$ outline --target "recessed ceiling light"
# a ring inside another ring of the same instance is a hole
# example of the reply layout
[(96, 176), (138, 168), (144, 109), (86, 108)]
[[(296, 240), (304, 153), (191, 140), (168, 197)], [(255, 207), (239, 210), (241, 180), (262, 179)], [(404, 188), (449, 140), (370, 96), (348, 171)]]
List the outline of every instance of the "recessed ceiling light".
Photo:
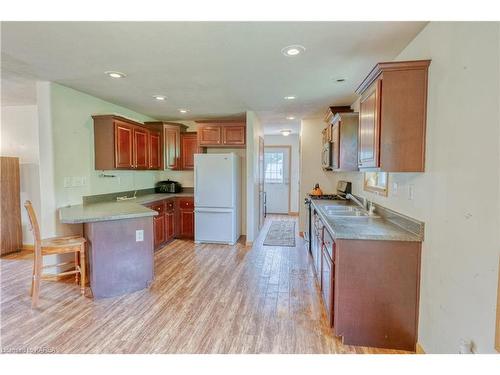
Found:
[(105, 74), (112, 78), (125, 78), (126, 76), (126, 74), (121, 72), (115, 71), (106, 71)]
[(184, 114), (188, 112), (190, 110), (184, 109), (179, 109), (179, 112)]
[(288, 57), (299, 55), (299, 54), (304, 52), (305, 51), (305, 47), (300, 45), (291, 45), (286, 47), (281, 50), (282, 54)]
[(296, 99), (296, 96), (285, 96), (284, 99), (287, 100), (292, 100)]
[(280, 130), (280, 131), (283, 136), (287, 136), (291, 134), (292, 131), (289, 129), (284, 129)]
[(166, 100), (166, 96), (162, 95), (154, 95), (153, 98), (159, 101), (163, 101)]
[(286, 119), (289, 120), (293, 120), (296, 118), (293, 116), (287, 116)]

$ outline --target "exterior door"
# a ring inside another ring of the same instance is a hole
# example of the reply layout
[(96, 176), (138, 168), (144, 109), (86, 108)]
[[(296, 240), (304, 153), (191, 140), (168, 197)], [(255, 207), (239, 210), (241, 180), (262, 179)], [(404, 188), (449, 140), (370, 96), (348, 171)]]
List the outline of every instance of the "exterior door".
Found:
[(264, 156), (264, 187), (266, 203), (266, 210), (268, 213), (289, 214), (290, 190), (290, 166), (291, 146), (266, 146)]

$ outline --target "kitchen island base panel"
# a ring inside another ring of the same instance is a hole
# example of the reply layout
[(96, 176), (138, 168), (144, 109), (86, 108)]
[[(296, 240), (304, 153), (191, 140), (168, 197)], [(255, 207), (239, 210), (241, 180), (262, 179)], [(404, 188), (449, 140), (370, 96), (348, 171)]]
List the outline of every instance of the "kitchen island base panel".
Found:
[[(148, 288), (154, 278), (153, 222), (152, 216), (130, 219), (84, 223), (84, 231), (88, 246), (90, 281), (90, 285), (94, 299), (117, 296)], [(142, 241), (136, 241), (136, 231), (143, 231)]]

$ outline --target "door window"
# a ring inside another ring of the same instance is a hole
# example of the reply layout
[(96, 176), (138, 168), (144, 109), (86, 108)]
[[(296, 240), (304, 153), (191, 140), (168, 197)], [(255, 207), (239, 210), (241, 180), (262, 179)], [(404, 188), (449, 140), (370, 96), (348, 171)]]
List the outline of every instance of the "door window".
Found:
[(272, 152), (265, 152), (264, 161), (265, 179), (265, 183), (275, 183), (282, 184), (284, 181), (283, 164), (284, 166), (284, 152)]

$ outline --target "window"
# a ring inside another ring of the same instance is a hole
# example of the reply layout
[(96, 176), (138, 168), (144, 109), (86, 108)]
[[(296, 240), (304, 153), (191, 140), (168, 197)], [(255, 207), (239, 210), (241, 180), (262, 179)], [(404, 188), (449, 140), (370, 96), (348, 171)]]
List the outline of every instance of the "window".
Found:
[(283, 183), (284, 181), (283, 172), (283, 168), (284, 152), (265, 152), (264, 159), (265, 183)]
[(388, 173), (384, 172), (366, 172), (364, 178), (364, 190), (373, 192), (380, 195), (387, 196), (388, 194)]

